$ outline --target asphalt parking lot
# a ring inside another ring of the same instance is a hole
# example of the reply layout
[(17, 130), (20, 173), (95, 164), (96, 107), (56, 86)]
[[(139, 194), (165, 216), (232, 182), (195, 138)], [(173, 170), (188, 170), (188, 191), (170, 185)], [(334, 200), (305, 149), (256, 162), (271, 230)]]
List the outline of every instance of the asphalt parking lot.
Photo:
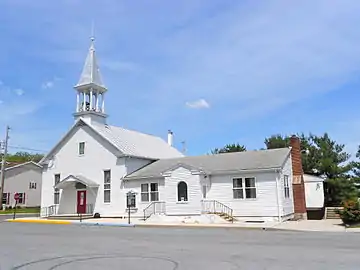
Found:
[(56, 269), (146, 269), (176, 270), (191, 269), (218, 269), (222, 270), (245, 269), (274, 269), (278, 270), (289, 269), (317, 269), (358, 269), (360, 234), (340, 233), (315, 233), (234, 229), (164, 228), (128, 228), (89, 226), (12, 223), (2, 222), (0, 226), (0, 269), (25, 269), (29, 270)]

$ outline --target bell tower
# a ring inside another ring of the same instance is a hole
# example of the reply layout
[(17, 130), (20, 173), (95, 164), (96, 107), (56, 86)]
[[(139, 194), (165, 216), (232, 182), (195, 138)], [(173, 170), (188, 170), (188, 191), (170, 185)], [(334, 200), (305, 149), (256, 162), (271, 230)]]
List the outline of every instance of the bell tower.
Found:
[(103, 84), (99, 68), (97, 62), (94, 43), (95, 40), (93, 36), (91, 39), (91, 43), (80, 78), (78, 82), (74, 87), (76, 91), (77, 95), (76, 102), (76, 110), (74, 114), (73, 113), (76, 122), (79, 118), (81, 118), (86, 121), (90, 124), (94, 122), (106, 124), (106, 120), (107, 116), (105, 113), (105, 93), (107, 92), (107, 88)]

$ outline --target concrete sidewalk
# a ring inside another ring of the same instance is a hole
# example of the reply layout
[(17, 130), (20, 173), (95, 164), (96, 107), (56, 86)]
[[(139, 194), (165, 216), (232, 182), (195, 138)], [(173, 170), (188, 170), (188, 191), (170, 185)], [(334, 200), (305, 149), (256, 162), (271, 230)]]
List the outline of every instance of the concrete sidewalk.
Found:
[(281, 223), (272, 222), (260, 223), (248, 223), (244, 222), (228, 223), (198, 224), (200, 223), (168, 223), (146, 222), (136, 219), (132, 219), (129, 225), (127, 219), (109, 218), (78, 220), (50, 220), (38, 218), (19, 218), (14, 220), (10, 219), (6, 220), (9, 222), (32, 223), (50, 224), (73, 225), (105, 226), (132, 227), (182, 227), (205, 228), (229, 228), (271, 230), (283, 230), (300, 231), (323, 232), (360, 232), (360, 228), (347, 228), (343, 226), (341, 220), (315, 220), (293, 221), (289, 221)]

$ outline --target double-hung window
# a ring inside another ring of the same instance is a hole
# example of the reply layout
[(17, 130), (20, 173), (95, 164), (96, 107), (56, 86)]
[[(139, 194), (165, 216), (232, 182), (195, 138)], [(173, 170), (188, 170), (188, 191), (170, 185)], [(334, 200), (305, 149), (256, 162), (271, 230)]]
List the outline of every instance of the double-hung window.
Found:
[[(60, 190), (57, 188), (55, 188), (54, 191), (54, 204), (59, 204), (60, 198)], [(54, 184), (57, 185), (60, 181), (60, 174), (55, 174), (54, 179)]]
[(36, 189), (36, 183), (34, 182), (30, 182), (29, 185), (29, 189)]
[(3, 193), (2, 200), (2, 204), (8, 205), (9, 203), (9, 201), (10, 193)]
[(109, 170), (105, 170), (104, 173), (104, 203), (110, 203), (111, 201), (111, 171)]
[(158, 183), (149, 183), (151, 184), (146, 183), (145, 184), (141, 184), (141, 201), (144, 202), (155, 201), (159, 201), (159, 194), (158, 187)]
[(81, 142), (79, 143), (79, 147), (78, 151), (79, 155), (84, 155), (85, 151), (85, 142)]
[(252, 199), (256, 198), (256, 182), (254, 177), (247, 177), (245, 178), (234, 178), (233, 181), (233, 198), (236, 199)]
[(290, 190), (289, 181), (289, 177), (288, 175), (284, 175), (284, 194), (285, 198), (290, 198)]

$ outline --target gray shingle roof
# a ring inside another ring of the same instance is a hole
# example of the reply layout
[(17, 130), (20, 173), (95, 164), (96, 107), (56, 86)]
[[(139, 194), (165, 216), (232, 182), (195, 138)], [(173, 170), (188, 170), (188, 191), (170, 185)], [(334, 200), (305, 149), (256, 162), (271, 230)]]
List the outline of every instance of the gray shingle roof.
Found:
[(209, 174), (230, 171), (259, 170), (264, 169), (281, 168), (290, 153), (290, 148), (280, 148), (278, 149), (251, 151), (241, 152), (199, 156), (191, 156), (179, 158), (163, 159), (159, 160), (136, 171), (125, 177), (127, 179), (132, 179), (148, 177), (161, 177), (161, 173), (172, 168), (178, 164), (196, 168)]
[(127, 129), (120, 127), (113, 126), (94, 123), (90, 126), (93, 128), (103, 137), (117, 147), (120, 151), (126, 155), (155, 159), (176, 158), (185, 156), (175, 148), (169, 145), (166, 141), (159, 137)]
[(103, 87), (105, 87), (104, 86), (100, 72), (97, 62), (95, 51), (94, 43), (92, 39), (91, 44), (81, 75), (77, 85), (75, 86), (80, 86), (84, 85), (93, 84)]

